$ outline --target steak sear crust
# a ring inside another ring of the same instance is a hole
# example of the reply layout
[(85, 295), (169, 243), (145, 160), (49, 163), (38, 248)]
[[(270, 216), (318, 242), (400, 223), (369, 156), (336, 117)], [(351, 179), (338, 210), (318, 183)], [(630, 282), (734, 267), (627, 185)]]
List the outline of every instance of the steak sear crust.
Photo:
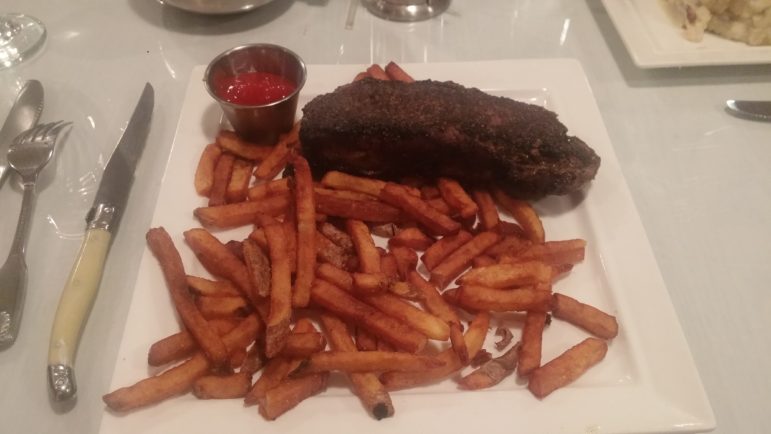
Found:
[(315, 175), (320, 176), (330, 170), (388, 179), (398, 179), (404, 176), (452, 177), (469, 186), (498, 186), (513, 196), (523, 199), (538, 199), (548, 195), (560, 195), (577, 191), (594, 177), (600, 165), (600, 157), (580, 139), (567, 135), (567, 128), (559, 122), (555, 113), (541, 107), (487, 94), (477, 89), (464, 87), (453, 82), (419, 81), (412, 83), (362, 79), (315, 98), (304, 107), (300, 135), (303, 151)]

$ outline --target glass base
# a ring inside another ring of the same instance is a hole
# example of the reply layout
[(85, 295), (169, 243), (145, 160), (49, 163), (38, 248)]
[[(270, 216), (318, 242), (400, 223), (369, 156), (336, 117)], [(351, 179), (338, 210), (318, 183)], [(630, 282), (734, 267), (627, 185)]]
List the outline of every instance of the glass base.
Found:
[(0, 69), (8, 68), (20, 63), (29, 58), (41, 48), (46, 37), (46, 30), (43, 24), (36, 18), (22, 14), (0, 14)]
[(387, 20), (405, 22), (411, 22), (427, 20), (443, 13), (449, 6), (451, 0), (363, 0), (364, 5), (370, 12), (379, 17)]

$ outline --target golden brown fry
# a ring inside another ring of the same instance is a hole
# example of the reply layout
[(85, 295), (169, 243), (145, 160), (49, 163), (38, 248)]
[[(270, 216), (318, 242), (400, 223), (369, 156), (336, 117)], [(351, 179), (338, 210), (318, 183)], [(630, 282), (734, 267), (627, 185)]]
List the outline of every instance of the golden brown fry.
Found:
[(402, 230), (388, 241), (389, 247), (396, 246), (401, 246), (410, 248), (416, 250), (426, 250), (436, 241), (424, 234), (419, 228), (414, 227), (412, 228), (406, 228)]
[(233, 131), (221, 130), (218, 135), (216, 140), (218, 145), (222, 148), (231, 153), (247, 160), (258, 161), (264, 160), (270, 153), (273, 148), (269, 146), (257, 145), (256, 144), (247, 142), (237, 136)]
[(381, 372), (385, 371), (406, 372), (423, 371), (444, 366), (446, 362), (432, 356), (425, 356), (399, 352), (370, 351), (362, 352), (332, 351), (326, 351), (312, 354), (302, 368), (303, 373), (311, 373), (332, 371), (355, 372)]
[(359, 220), (376, 223), (395, 222), (403, 220), (402, 213), (398, 208), (377, 200), (358, 200), (343, 198), (331, 195), (315, 195), (316, 211), (324, 215)]
[(566, 351), (562, 354), (531, 373), (529, 379), (528, 388), (537, 398), (543, 398), (558, 389), (574, 381), (590, 368), (603, 359), (607, 351), (607, 343), (603, 340), (590, 337)]
[(575, 264), (584, 260), (586, 241), (582, 239), (574, 239), (572, 240), (552, 241), (539, 244), (534, 244), (511, 255), (504, 255), (499, 260), (504, 263), (514, 263), (529, 260), (538, 260), (554, 266), (568, 264)]
[(618, 332), (618, 325), (615, 317), (604, 312), (590, 305), (582, 303), (566, 295), (554, 293), (553, 296), (552, 313), (555, 318), (559, 318), (584, 329), (600, 338), (611, 339), (617, 336)]
[(548, 284), (552, 278), (552, 268), (541, 262), (530, 261), (516, 264), (497, 264), (476, 268), (469, 271), (458, 279), (458, 284), (467, 285), (477, 285), (492, 288), (509, 288), (522, 286), (540, 284), (538, 283)]
[(380, 256), (376, 248), (368, 227), (362, 221), (349, 219), (345, 221), (346, 229), (352, 240), (359, 259), (359, 270), (364, 273), (380, 273)]
[(350, 175), (339, 171), (329, 171), (321, 178), (321, 184), (334, 189), (351, 191), (363, 193), (371, 196), (377, 199), (386, 182), (381, 180)]
[[(160, 366), (186, 358), (194, 354), (198, 347), (194, 338), (187, 330), (183, 330), (153, 343), (148, 352), (148, 365), (153, 366)], [(237, 322), (233, 320), (216, 320), (208, 321), (210, 327), (220, 336), (225, 334), (237, 326)]]
[(472, 267), (474, 269), (488, 266), (493, 265), (497, 263), (495, 259), (485, 254), (478, 256), (472, 261)]
[(195, 228), (184, 232), (184, 237), (187, 243), (205, 268), (213, 274), (227, 279), (234, 283), (244, 296), (255, 302), (256, 300), (247, 269), (241, 261), (215, 237), (205, 229)]
[(493, 232), (482, 232), (453, 252), (448, 256), (439, 264), (431, 270), (431, 275), (430, 280), (440, 288), (443, 288), (469, 267), (476, 256), (480, 255), (487, 249), (498, 241), (499, 235)]
[(256, 201), (263, 198), (279, 194), (290, 194), (289, 178), (282, 178), (280, 179), (276, 179), (260, 183), (248, 189), (247, 194), (248, 199), (252, 201)]
[(250, 383), (249, 387), (251, 390), (251, 379), (253, 375), (261, 369), (265, 363), (265, 360), (259, 345), (255, 344), (250, 347), (250, 348), (241, 364), (239, 371), (241, 373), (247, 374), (250, 379)]
[(437, 184), (443, 199), (452, 208), (463, 218), (469, 218), (475, 216), (479, 209), (477, 205), (463, 188), (456, 180), (448, 178), (439, 178)]
[(320, 373), (297, 378), (293, 378), (285, 380), (277, 386), (267, 391), (263, 397), (259, 399), (259, 411), (267, 420), (274, 420), (281, 415), (309, 397), (321, 392), (326, 388), (328, 377), (328, 373)]
[[(350, 269), (349, 263), (354, 257), (350, 254), (345, 252), (342, 248), (335, 244), (317, 230), (316, 235), (316, 249), (317, 259), (321, 262), (329, 263), (340, 269)], [(358, 260), (356, 260), (356, 264), (358, 267)]]
[(352, 273), (353, 285), (353, 289), (359, 294), (363, 296), (376, 294), (386, 292), (389, 288), (393, 281), (383, 273)]
[(367, 329), (380, 340), (384, 340), (397, 347), (413, 353), (420, 351), (426, 344), (427, 340), (425, 336), (419, 333), (397, 320), (356, 299), (343, 290), (322, 280), (317, 279), (311, 289), (311, 298), (316, 304), (337, 315)]
[(376, 338), (365, 329), (361, 327), (356, 327), (356, 346), (358, 350), (363, 351), (373, 351), (378, 349), (378, 342)]
[(281, 136), (277, 144), (273, 148), (270, 153), (258, 166), (254, 173), (256, 179), (271, 180), (277, 176), (284, 168), (290, 159), (297, 141), (297, 136), (299, 129), (299, 123), (296, 123), (290, 132)]
[(214, 173), (217, 162), (222, 153), (222, 150), (215, 142), (206, 146), (203, 151), (199, 160), (195, 174), (194, 181), (195, 190), (199, 195), (208, 197), (210, 194), (214, 180)]
[(509, 196), (501, 190), (497, 189), (493, 192), (495, 198), (499, 205), (513, 216), (523, 229), (529, 240), (535, 243), (543, 243), (545, 239), (543, 224), (535, 211), (529, 203), (525, 201), (514, 199)]
[(210, 191), (208, 205), (209, 207), (223, 205), (226, 203), (226, 195), (227, 189), (235, 161), (235, 157), (231, 154), (227, 153), (223, 153), (217, 161), (213, 175), (213, 183)]
[(199, 399), (226, 399), (241, 398), (247, 393), (251, 386), (251, 377), (245, 373), (237, 373), (224, 376), (205, 376), (197, 379), (193, 385), (193, 394)]
[[(140, 381), (131, 386), (118, 389), (101, 397), (110, 409), (123, 412), (155, 404), (169, 398), (189, 391), (196, 379), (206, 374), (212, 366), (204, 354), (199, 352), (187, 361), (160, 374)], [(224, 336), (222, 340), (226, 347), (231, 349), (244, 348), (252, 342), (260, 331), (262, 325), (255, 315), (251, 315), (243, 320), (239, 325)]]
[(439, 212), (430, 205), (421, 199), (410, 194), (407, 189), (399, 185), (391, 183), (387, 183), (385, 187), (381, 190), (380, 199), (403, 210), (408, 215), (427, 227), (433, 233), (439, 235), (446, 235), (456, 233), (461, 228), (460, 223)]
[(270, 292), (270, 283), (271, 275), (270, 260), (258, 243), (251, 239), (245, 239), (242, 245), (244, 260), (252, 287), (257, 295), (261, 297), (267, 297)]
[(432, 339), (443, 341), (449, 340), (450, 334), (450, 328), (448, 324), (430, 313), (425, 312), (404, 301), (398, 297), (394, 295), (386, 293), (367, 296), (361, 299), (384, 313), (400, 320), (412, 328), (422, 333)]
[(532, 243), (526, 239), (516, 236), (508, 235), (503, 237), (500, 241), (488, 249), (485, 253), (490, 256), (501, 259), (504, 256), (516, 255), (529, 247)]
[(395, 256), (391, 253), (381, 254), (381, 259), (380, 264), (382, 273), (393, 280), (396, 280), (400, 277), (398, 264)]
[(485, 190), (472, 190), (472, 196), (479, 209), (478, 217), (483, 229), (489, 231), (495, 231), (500, 222), (500, 220), (497, 208), (491, 194)]
[(284, 232), (280, 224), (270, 224), (263, 227), (268, 242), (271, 272), (270, 307), (268, 318), (266, 322), (265, 353), (269, 358), (278, 354), (285, 344), (288, 335), (292, 312), (291, 296), (292, 298), (290, 263), (286, 248), (284, 237)]
[(496, 229), (499, 234), (506, 236), (515, 236), (526, 241), (527, 235), (522, 227), (518, 224), (513, 222), (505, 221), (501, 221)]
[(247, 225), (252, 223), (258, 215), (262, 214), (276, 216), (284, 214), (288, 209), (290, 202), (290, 197), (287, 195), (275, 195), (259, 201), (248, 201), (218, 206), (195, 208), (194, 215), (204, 226), (223, 229)]
[(522, 332), (521, 343), (519, 351), (519, 364), (517, 372), (520, 377), (528, 377), (532, 371), (540, 367), (542, 350), (542, 338), (543, 332), (546, 322), (547, 314), (543, 312), (527, 312), (525, 322)]
[[(348, 375), (353, 386), (353, 390), (369, 413), (379, 420), (385, 417), (391, 417), (394, 413), (394, 408), (390, 396), (380, 382), (376, 375), (370, 372), (362, 373), (349, 373)], [(357, 348), (353, 342), (346, 326), (342, 321), (337, 318), (327, 314), (321, 314), (321, 321), (327, 336), (328, 336), (331, 348), (335, 351), (341, 351), (356, 352)]]
[(351, 274), (329, 263), (321, 263), (316, 270), (316, 276), (340, 288), (350, 291), (353, 289), (353, 278)]
[(461, 230), (457, 234), (443, 237), (429, 247), (421, 257), (421, 260), (429, 271), (433, 270), (439, 263), (455, 251), (473, 238), (473, 236), (468, 232)]
[(372, 78), (380, 80), (389, 81), (390, 79), (389, 77), (380, 65), (374, 64), (366, 69), (369, 76)]
[(390, 79), (395, 81), (399, 81), (407, 83), (411, 83), (415, 81), (411, 76), (407, 73), (397, 64), (392, 61), (387, 64), (385, 68), (385, 72)]
[(304, 307), (308, 305), (310, 298), (310, 287), (314, 278), (316, 263), (316, 250), (315, 243), (316, 233), (315, 206), (313, 188), (313, 182), (308, 162), (303, 158), (298, 156), (294, 159), (295, 195), (295, 202), (297, 229), (297, 268), (292, 296), (292, 303), (294, 307)]
[(398, 273), (401, 278), (406, 280), (408, 273), (416, 269), (418, 262), (418, 256), (416, 252), (410, 248), (402, 246), (391, 246), (391, 253), (396, 260)]
[(499, 383), (516, 369), (519, 356), (519, 344), (516, 344), (502, 355), (485, 363), (479, 368), (459, 380), (459, 384), (461, 388), (469, 390), (477, 390), (491, 387)]
[(347, 252), (354, 252), (355, 250), (353, 242), (349, 234), (332, 224), (327, 222), (325, 222), (318, 225), (318, 230), (333, 242)]
[(225, 296), (237, 296), (242, 294), (230, 281), (214, 281), (195, 276), (188, 275), (186, 278), (188, 287), (191, 293), (195, 295), (212, 297)]
[(252, 310), (246, 300), (239, 295), (234, 297), (198, 297), (196, 301), (196, 305), (203, 316), (208, 320), (220, 318), (235, 318), (247, 316)]
[(187, 280), (181, 258), (168, 233), (162, 228), (153, 228), (147, 232), (146, 237), (149, 248), (158, 260), (165, 278), (169, 292), (175, 308), (180, 318), (206, 356), (214, 366), (222, 366), (227, 361), (228, 353), (227, 349), (217, 333), (208, 323), (196, 306), (187, 288)]
[(287, 341), (280, 354), (281, 356), (291, 358), (303, 358), (324, 350), (326, 346), (326, 341), (321, 333), (314, 331), (310, 332), (300, 333), (292, 333), (288, 336)]
[[(409, 388), (433, 382), (447, 377), (463, 368), (467, 363), (460, 360), (454, 350), (451, 348), (442, 352), (435, 357), (445, 362), (444, 366), (426, 371), (409, 373), (403, 372), (387, 372), (382, 375), (380, 379), (387, 390), (391, 391)], [(485, 312), (480, 312), (472, 321), (465, 336), (465, 341), (468, 352), (469, 359), (472, 359), (482, 347), (488, 330), (490, 319), (489, 313)]]
[[(286, 246), (287, 255), (289, 259), (290, 272), (294, 275), (297, 268), (297, 228), (294, 215), (289, 214), (285, 217), (284, 221), (279, 223), (282, 229)], [(261, 217), (258, 217), (258, 221), (260, 221)]]
[(534, 288), (527, 288), (504, 290), (469, 285), (452, 289), (444, 292), (443, 297), (452, 303), (469, 310), (476, 311), (482, 310), (498, 312), (517, 311), (532, 311), (545, 312), (549, 309), (551, 300), (550, 291)]
[(229, 182), (226, 189), (225, 198), (228, 203), (240, 202), (246, 200), (249, 184), (251, 179), (252, 163), (249, 161), (241, 159), (236, 159), (233, 166)]

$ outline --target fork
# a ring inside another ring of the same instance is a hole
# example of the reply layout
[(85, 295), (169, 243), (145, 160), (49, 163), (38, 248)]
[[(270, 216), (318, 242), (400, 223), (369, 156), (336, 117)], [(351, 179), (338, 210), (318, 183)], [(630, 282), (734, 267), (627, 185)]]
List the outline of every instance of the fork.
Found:
[(36, 126), (17, 136), (7, 154), (8, 163), (20, 176), (23, 189), (23, 199), (17, 227), (8, 257), (0, 270), (0, 349), (4, 349), (12, 345), (17, 339), (26, 289), (27, 269), (25, 254), (35, 196), (35, 186), (39, 174), (52, 157), (58, 134), (71, 123), (60, 121)]

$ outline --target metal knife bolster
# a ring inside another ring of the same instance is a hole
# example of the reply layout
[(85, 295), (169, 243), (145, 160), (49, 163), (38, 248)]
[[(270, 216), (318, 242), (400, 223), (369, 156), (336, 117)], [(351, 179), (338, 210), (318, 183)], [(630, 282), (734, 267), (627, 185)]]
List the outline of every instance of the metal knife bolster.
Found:
[(87, 229), (103, 229), (112, 232), (113, 228), (117, 227), (120, 217), (120, 210), (117, 206), (105, 203), (96, 203), (89, 211), (86, 217)]

